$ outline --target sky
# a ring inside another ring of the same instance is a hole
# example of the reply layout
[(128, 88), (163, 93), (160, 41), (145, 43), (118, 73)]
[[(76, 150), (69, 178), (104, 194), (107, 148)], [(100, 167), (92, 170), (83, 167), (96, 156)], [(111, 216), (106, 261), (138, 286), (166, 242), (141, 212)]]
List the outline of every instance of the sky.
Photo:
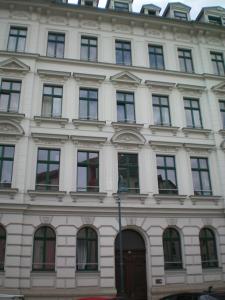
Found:
[[(181, 2), (191, 7), (192, 7), (191, 14), (191, 18), (196, 18), (202, 7), (209, 6), (221, 6), (225, 8), (225, 0), (176, 0), (134, 0), (133, 3), (133, 11), (135, 12), (139, 12), (143, 4), (150, 4), (150, 3), (158, 6), (162, 8), (161, 13), (163, 12), (168, 2)], [(99, 0), (99, 7), (103, 7), (104, 9), (107, 0)], [(79, 1), (75, 0), (69, 0), (70, 3), (76, 3)]]

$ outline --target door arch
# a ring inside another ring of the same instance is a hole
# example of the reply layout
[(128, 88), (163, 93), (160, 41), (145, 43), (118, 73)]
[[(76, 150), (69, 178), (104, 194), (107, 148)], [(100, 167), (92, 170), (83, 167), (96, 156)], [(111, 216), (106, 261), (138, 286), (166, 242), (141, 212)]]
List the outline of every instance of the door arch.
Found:
[[(147, 300), (147, 291), (146, 268), (146, 252), (145, 243), (141, 235), (137, 231), (130, 229), (126, 229), (122, 231), (123, 257), (124, 283), (124, 288), (128, 299), (133, 300)], [(118, 292), (120, 289), (120, 282), (119, 247), (119, 234), (118, 234), (115, 241), (115, 268), (116, 286)]]

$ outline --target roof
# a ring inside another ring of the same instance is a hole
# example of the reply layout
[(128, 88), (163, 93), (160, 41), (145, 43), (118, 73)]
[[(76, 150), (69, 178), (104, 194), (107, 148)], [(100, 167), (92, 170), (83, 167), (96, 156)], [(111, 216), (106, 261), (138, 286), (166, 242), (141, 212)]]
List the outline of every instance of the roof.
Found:
[(159, 11), (160, 13), (161, 9), (161, 8), (153, 4), (145, 4), (147, 5), (142, 5), (140, 13), (141, 12), (142, 13), (143, 12), (145, 8), (150, 9), (148, 10)]
[[(107, 9), (109, 7), (110, 3), (112, 0), (107, 0), (106, 7)], [(128, 0), (127, 0), (127, 2), (131, 2)], [(133, 3), (133, 0), (130, 1)], [(119, 1), (121, 0), (117, 0), (115, 1)]]
[(183, 7), (189, 12), (191, 9), (191, 7), (184, 4), (180, 2), (170, 2), (172, 3), (168, 3), (163, 14), (163, 17), (166, 16), (170, 8), (170, 6), (174, 5), (178, 5)]
[(196, 18), (197, 22), (199, 20), (205, 11), (210, 10), (208, 11), (213, 10), (217, 10), (224, 11), (225, 14), (225, 9), (223, 7), (219, 6), (212, 6), (210, 7), (203, 7), (200, 12)]

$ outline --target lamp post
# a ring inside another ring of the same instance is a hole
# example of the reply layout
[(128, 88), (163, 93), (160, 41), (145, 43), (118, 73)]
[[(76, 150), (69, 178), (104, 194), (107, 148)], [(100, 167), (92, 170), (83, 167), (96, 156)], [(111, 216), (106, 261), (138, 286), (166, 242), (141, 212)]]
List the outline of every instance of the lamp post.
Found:
[(123, 247), (122, 234), (121, 215), (121, 193), (126, 193), (128, 190), (126, 183), (124, 180), (122, 175), (119, 175), (118, 186), (117, 198), (118, 202), (118, 210), (119, 228), (119, 258), (120, 276), (120, 287), (119, 296), (121, 300), (124, 300), (125, 298), (124, 281), (123, 262)]

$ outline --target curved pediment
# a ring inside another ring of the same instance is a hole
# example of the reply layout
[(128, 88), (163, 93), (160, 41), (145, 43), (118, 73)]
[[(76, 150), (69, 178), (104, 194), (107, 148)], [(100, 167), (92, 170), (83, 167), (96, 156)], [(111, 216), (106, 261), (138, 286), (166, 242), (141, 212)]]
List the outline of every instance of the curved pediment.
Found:
[(142, 134), (133, 130), (120, 130), (113, 135), (112, 140), (111, 138), (112, 143), (117, 144), (121, 144), (140, 145), (144, 145), (146, 141)]
[(0, 120), (0, 136), (11, 137), (20, 137), (24, 135), (24, 131), (22, 127), (17, 123), (12, 121), (6, 120)]

